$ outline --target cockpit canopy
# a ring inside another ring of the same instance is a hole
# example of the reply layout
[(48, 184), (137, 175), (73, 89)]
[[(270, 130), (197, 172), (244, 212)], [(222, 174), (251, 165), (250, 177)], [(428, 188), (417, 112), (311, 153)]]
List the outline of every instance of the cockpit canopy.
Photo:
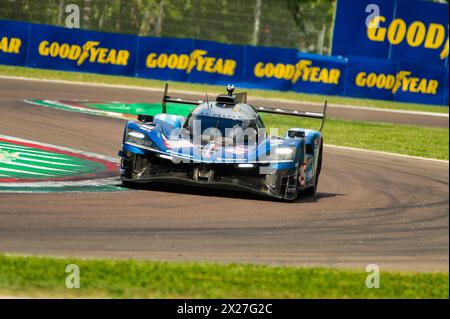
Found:
[[(203, 142), (219, 141), (219, 140), (227, 142), (246, 141), (256, 139), (258, 134), (258, 130), (264, 128), (264, 123), (256, 111), (249, 105), (241, 103), (234, 104), (230, 103), (224, 103), (224, 98), (219, 97), (215, 102), (202, 103), (193, 110), (188, 117), (185, 123), (184, 128), (188, 130), (191, 136), (200, 136)], [(233, 96), (226, 96), (231, 98)]]

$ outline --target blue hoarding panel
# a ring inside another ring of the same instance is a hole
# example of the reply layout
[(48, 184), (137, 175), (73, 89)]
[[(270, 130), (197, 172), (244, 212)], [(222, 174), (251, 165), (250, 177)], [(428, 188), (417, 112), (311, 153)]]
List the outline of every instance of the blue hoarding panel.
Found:
[(366, 19), (372, 11), (365, 12), (373, 7), (370, 5), (377, 5), (387, 21), (393, 20), (395, 1), (389, 0), (337, 0), (336, 14), (334, 28), (332, 50), (332, 55), (351, 56), (364, 56), (388, 59), (390, 44), (386, 41), (371, 41), (368, 36), (368, 31), (366, 25)]
[[(448, 29), (448, 4), (436, 3), (430, 1), (414, 0), (338, 0), (337, 5), (332, 48), (332, 54), (346, 56), (356, 55), (370, 57), (442, 65), (448, 65), (449, 34)], [(373, 18), (379, 12), (379, 22), (378, 27), (368, 28), (365, 20)]]
[(137, 37), (135, 36), (69, 29), (58, 27), (42, 25), (32, 25), (29, 50), (28, 66), (32, 67), (54, 69), (70, 71), (78, 71), (108, 74), (133, 76), (135, 68), (136, 50)]
[(244, 77), (244, 84), (258, 87), (282, 90), (293, 90), (299, 92), (310, 93), (333, 94), (341, 94), (343, 90), (344, 86), (346, 59), (333, 57), (328, 57), (312, 54), (302, 53), (292, 49), (257, 47), (248, 46), (246, 53), (246, 71)]
[(188, 81), (189, 63), (189, 56), (192, 51), (192, 40), (188, 39), (173, 39), (149, 37), (138, 37), (138, 59), (136, 67), (136, 76), (141, 77), (163, 80), (184, 81)]
[[(240, 83), (242, 80), (242, 75), (244, 64), (244, 46), (220, 44), (215, 42), (198, 40), (193, 40), (193, 53), (192, 51), (191, 63), (193, 67), (189, 77), (190, 82), (205, 83), (225, 84), (230, 83)], [(194, 56), (195, 60), (192, 59)]]
[(345, 95), (355, 97), (377, 99), (392, 100), (393, 96), (392, 89), (394, 88), (397, 65), (397, 63), (393, 61), (382, 59), (376, 59), (356, 56), (354, 57), (349, 57), (347, 72), (346, 86)]
[(163, 80), (186, 81), (200, 83), (213, 83), (217, 84), (230, 83), (239, 83), (242, 77), (244, 54), (244, 47), (216, 43), (209, 41), (204, 41), (188, 39), (160, 38), (145, 37), (138, 40), (138, 58), (136, 75), (140, 77), (154, 78)]
[(30, 24), (22, 22), (6, 21), (0, 20), (0, 64), (3, 64), (19, 66), (25, 66), (26, 62), (28, 45), (29, 32)]
[(398, 101), (415, 103), (438, 104), (443, 104), (446, 84), (445, 82), (446, 72), (445, 68), (423, 64), (419, 64), (410, 62), (399, 62), (396, 77), (396, 89), (394, 93), (394, 100)]
[(297, 51), (293, 49), (289, 49), (262, 47), (248, 46), (246, 50), (245, 58), (246, 70), (243, 77), (243, 82), (247, 85), (252, 87), (269, 88), (277, 90), (293, 90), (293, 82), (296, 82), (295, 75), (294, 64), (296, 63)]
[[(397, 0), (396, 17), (398, 24), (398, 31), (391, 37), (395, 41), (391, 46), (391, 54), (389, 59), (409, 61), (419, 63), (445, 65), (448, 58), (448, 37), (449, 9), (448, 4), (434, 3), (430, 1), (425, 1)], [(391, 22), (390, 29), (393, 29), (397, 24)], [(387, 38), (394, 33), (388, 30)], [(393, 44), (399, 42), (398, 44)]]
[(294, 91), (298, 92), (333, 95), (341, 95), (344, 91), (346, 74), (347, 59), (334, 57), (328, 57), (298, 52), (297, 55), (296, 70), (296, 74), (299, 74), (298, 80), (292, 84)]
[[(372, 55), (379, 55), (383, 58), (347, 54), (347, 57), (325, 56), (300, 52), (294, 49), (248, 46), (230, 45), (201, 40), (145, 37), (77, 30), (58, 27), (0, 20), (0, 64), (16, 65), (68, 71), (77, 71), (139, 77), (164, 80), (214, 84), (219, 85), (233, 83), (242, 87), (258, 88), (316, 94), (337, 95), (418, 103), (448, 105), (449, 94), (448, 85), (448, 66), (424, 60), (418, 63), (411, 54), (407, 60), (385, 58), (386, 47), (390, 56), (402, 54), (407, 48), (402, 48), (400, 42), (395, 50), (389, 45), (378, 43), (381, 47), (372, 47), (375, 43), (369, 43), (368, 47), (373, 49)], [(349, 0), (339, 0), (338, 14), (349, 19), (354, 15), (344, 12), (339, 13), (343, 5), (349, 5)], [(340, 47), (344, 50), (354, 50), (359, 54), (365, 53), (357, 48), (362, 42), (349, 45)], [(407, 19), (409, 10), (403, 9), (398, 13), (405, 17), (405, 23), (414, 24), (414, 21)], [(334, 33), (343, 41), (350, 37), (347, 29), (347, 33)], [(364, 9), (366, 2), (362, 1), (360, 5), (355, 5), (356, 10)], [(404, 6), (404, 0), (392, 1), (397, 6)], [(440, 27), (436, 26), (433, 41), (436, 41)], [(376, 1), (386, 7), (390, 7), (390, 2)], [(413, 11), (424, 9), (420, 3)], [(431, 50), (427, 53), (432, 55), (437, 53)]]

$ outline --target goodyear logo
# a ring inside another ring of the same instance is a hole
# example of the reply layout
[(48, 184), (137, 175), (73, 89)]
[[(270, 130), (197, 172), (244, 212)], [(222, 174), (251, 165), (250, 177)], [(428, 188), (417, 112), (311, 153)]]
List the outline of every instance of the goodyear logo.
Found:
[(449, 51), (449, 44), (448, 31), (446, 39), (446, 31), (447, 27), (441, 24), (434, 23), (430, 23), (427, 25), (420, 21), (414, 21), (408, 25), (406, 23), (403, 19), (398, 18), (393, 20), (386, 26), (386, 18), (383, 16), (379, 16), (372, 19), (367, 29), (367, 36), (371, 41), (380, 42), (388, 41), (391, 45), (398, 45), (405, 42), (411, 47), (422, 47), (440, 51), (439, 55), (442, 60), (448, 57)]
[(83, 46), (64, 43), (61, 44), (57, 42), (41, 41), (38, 48), (39, 55), (44, 56), (48, 56), (54, 58), (59, 58), (65, 60), (76, 61), (78, 66), (82, 65), (86, 62), (93, 63), (106, 64), (124, 66), (128, 65), (128, 61), (130, 54), (128, 50), (119, 50), (101, 47), (99, 41), (87, 41)]
[(0, 52), (15, 54), (19, 54), (22, 43), (21, 39), (17, 38), (13, 38), (3, 37), (1, 38), (0, 39)]
[(420, 78), (411, 76), (412, 72), (408, 71), (399, 71), (398, 73), (394, 74), (373, 73), (359, 72), (355, 79), (355, 83), (358, 87), (377, 88), (391, 91), (394, 94), (400, 90), (404, 92), (427, 94), (436, 95), (439, 84), (437, 80), (432, 79)]
[(288, 80), (294, 85), (300, 79), (306, 82), (320, 83), (337, 85), (341, 74), (340, 70), (336, 68), (329, 68), (314, 66), (313, 61), (301, 59), (295, 64), (288, 64), (276, 63), (278, 64), (260, 62), (255, 65), (254, 72), (255, 77), (260, 78), (272, 78)]
[(234, 76), (236, 65), (236, 61), (232, 59), (225, 59), (207, 56), (208, 51), (196, 49), (189, 54), (172, 54), (160, 53), (162, 54), (152, 53), (148, 54), (146, 60), (146, 67), (150, 69), (156, 68), (161, 69), (182, 70), (189, 74), (194, 70), (201, 72), (214, 73), (229, 76)]

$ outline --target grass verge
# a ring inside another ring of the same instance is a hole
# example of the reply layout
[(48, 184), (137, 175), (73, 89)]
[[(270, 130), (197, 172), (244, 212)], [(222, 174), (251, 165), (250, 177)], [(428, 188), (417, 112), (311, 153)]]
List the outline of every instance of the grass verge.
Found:
[[(338, 104), (352, 106), (360, 106), (378, 108), (443, 113), (449, 113), (448, 107), (397, 102), (356, 98), (297, 93), (292, 91), (285, 92), (269, 90), (249, 89), (248, 92), (251, 97), (256, 98), (270, 98), (323, 103), (326, 98), (332, 104)], [(75, 72), (69, 72), (8, 66), (0, 65), (0, 75), (9, 76), (16, 76), (43, 79), (47, 79), (71, 81), (112, 84), (148, 87), (163, 88), (165, 81), (144, 79), (128, 77), (103, 75)], [(178, 82), (171, 82), (171, 89), (203, 93), (207, 91), (212, 94), (225, 91), (223, 86), (219, 86)]]
[[(367, 274), (363, 271), (315, 268), (278, 267), (244, 264), (223, 264), (114, 260), (90, 260), (8, 256), (0, 255), (0, 294), (7, 295), (57, 297), (157, 298), (449, 298), (449, 273), (417, 273), (381, 272), (380, 289), (368, 289), (365, 284)], [(77, 264), (80, 270), (80, 289), (66, 289), (65, 282), (67, 274), (65, 270), (68, 264)]]

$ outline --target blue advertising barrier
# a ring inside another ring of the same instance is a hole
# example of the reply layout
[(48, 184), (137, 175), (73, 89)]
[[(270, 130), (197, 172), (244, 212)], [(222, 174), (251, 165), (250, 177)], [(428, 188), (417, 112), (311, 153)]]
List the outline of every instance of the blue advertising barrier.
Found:
[(171, 79), (172, 81), (188, 82), (188, 73), (186, 70), (186, 66), (189, 62), (189, 57), (184, 55), (192, 50), (192, 41), (189, 39), (176, 39), (169, 41), (163, 38), (142, 37), (138, 39), (138, 58), (136, 68), (136, 76), (140, 77), (163, 80)]
[(431, 66), (409, 62), (393, 61), (389, 60), (360, 57), (349, 57), (347, 70), (347, 74), (345, 95), (347, 96), (400, 101), (404, 102), (434, 104), (445, 104), (445, 94), (448, 90), (448, 86), (446, 80), (446, 69), (440, 66)]
[[(250, 87), (270, 89), (285, 91), (292, 90), (293, 82), (296, 82), (295, 76), (291, 65), (296, 63), (297, 50), (293, 49), (272, 48), (264, 47), (256, 47), (248, 46), (246, 49), (246, 71), (243, 78), (243, 81), (245, 85)], [(283, 65), (285, 69), (281, 69)]]
[(324, 56), (300, 52), (294, 49), (231, 45), (202, 40), (145, 37), (69, 29), (58, 27), (0, 20), (0, 64), (14, 65), (49, 69), (129, 76), (163, 80), (213, 84), (222, 84), (233, 83), (242, 87), (257, 88), (317, 94), (336, 95), (442, 105), (448, 105), (448, 67), (436, 64), (432, 66), (427, 64), (360, 56)]
[(119, 75), (134, 76), (135, 66), (137, 37), (132, 35), (113, 34), (98, 32), (69, 29), (58, 27), (32, 24), (30, 35), (29, 55), (27, 65), (31, 67), (73, 71), (77, 71)]
[(397, 62), (383, 59), (378, 59), (354, 56), (356, 57), (349, 57), (347, 68), (347, 74), (345, 95), (355, 97), (376, 99), (393, 100), (393, 94), (392, 90), (395, 83), (395, 77), (397, 66)]
[(448, 65), (449, 39), (448, 25), (449, 21), (448, 4), (419, 0), (337, 0), (337, 5), (332, 47), (332, 54), (344, 56), (362, 56), (429, 64)]
[(14, 65), (19, 66), (24, 66), (26, 63), (28, 48), (28, 44), (30, 24), (21, 22), (16, 22), (6, 21), (0, 20), (0, 64)]
[(446, 88), (446, 69), (439, 66), (422, 64), (409, 62), (399, 61), (396, 76), (399, 83), (399, 88), (394, 96), (394, 100), (404, 102), (419, 103), (444, 104), (445, 89), (448, 91), (448, 84)]
[(346, 59), (334, 57), (326, 57), (318, 55), (298, 52), (297, 50), (288, 49), (259, 47), (247, 46), (246, 65), (247, 71), (244, 77), (244, 83), (256, 87), (281, 90), (291, 90), (302, 92), (336, 95), (342, 93), (344, 85), (342, 79), (345, 73)]
[(229, 45), (206, 41), (185, 39), (144, 37), (138, 37), (138, 52), (139, 56), (136, 71), (136, 76), (164, 80), (189, 81), (189, 82), (222, 84), (227, 83), (237, 83), (241, 82), (243, 69), (244, 53), (244, 46)]

